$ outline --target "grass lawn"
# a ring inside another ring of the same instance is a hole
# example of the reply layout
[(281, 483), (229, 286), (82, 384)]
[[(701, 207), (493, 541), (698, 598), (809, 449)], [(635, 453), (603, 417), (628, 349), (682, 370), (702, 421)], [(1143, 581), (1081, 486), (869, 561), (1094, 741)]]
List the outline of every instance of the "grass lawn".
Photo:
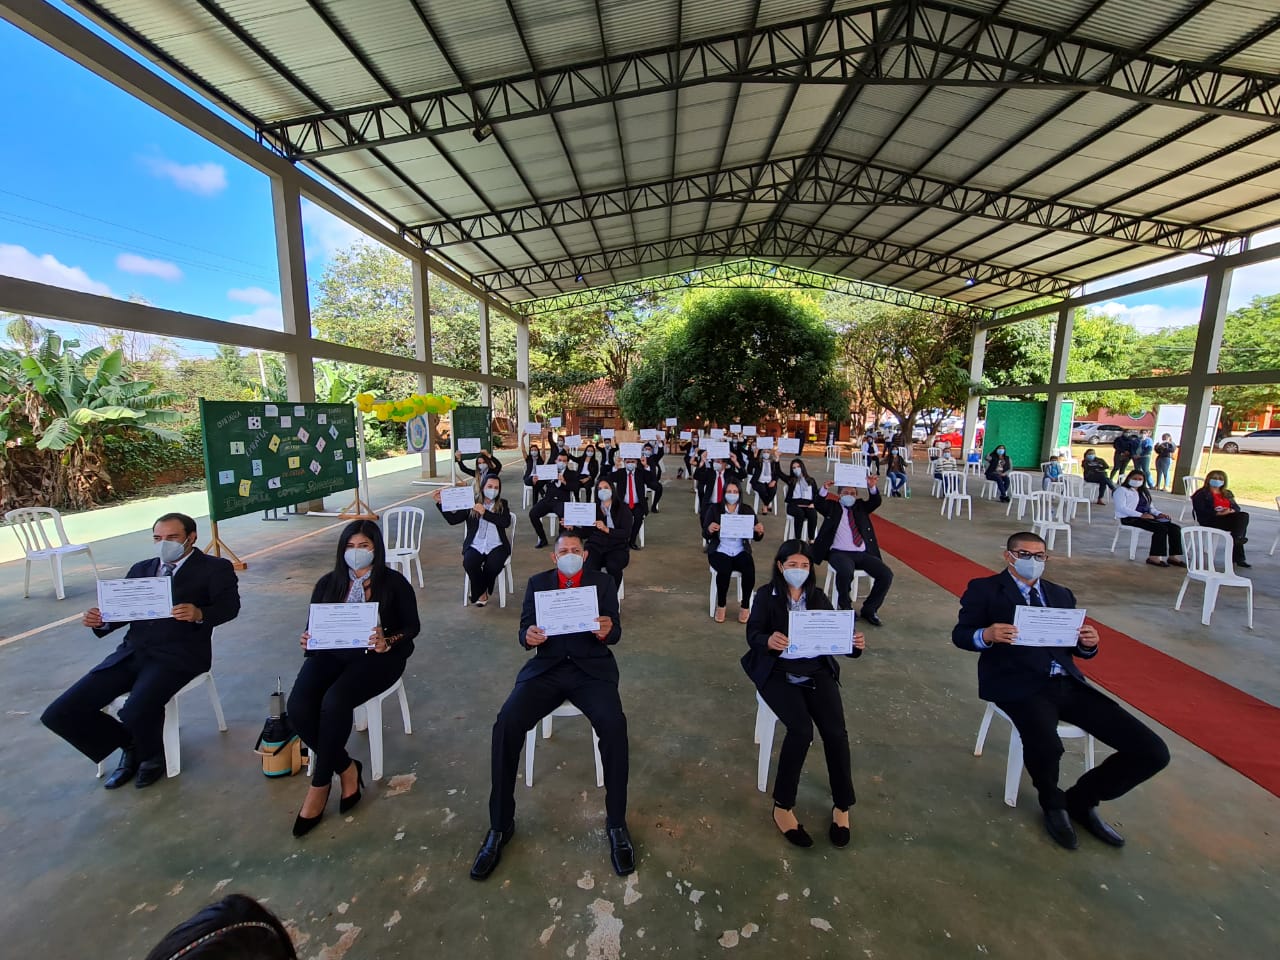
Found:
[[(1201, 461), (1200, 476), (1210, 469), (1220, 469), (1227, 473), (1230, 488), (1239, 502), (1276, 509), (1275, 497), (1280, 496), (1280, 456), (1264, 454), (1229, 454), (1214, 450), (1211, 454), (1207, 450)], [(1094, 447), (1095, 452), (1109, 463), (1114, 462), (1114, 452), (1108, 444)], [(1087, 448), (1085, 445), (1072, 445), (1073, 454), (1079, 461)], [(1151, 465), (1154, 472), (1154, 457)]]

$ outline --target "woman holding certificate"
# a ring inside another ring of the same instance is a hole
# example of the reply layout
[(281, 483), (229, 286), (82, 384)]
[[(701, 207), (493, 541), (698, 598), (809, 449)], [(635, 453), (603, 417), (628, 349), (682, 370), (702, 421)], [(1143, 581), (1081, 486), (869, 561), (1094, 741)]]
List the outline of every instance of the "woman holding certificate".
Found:
[[(581, 530), (586, 534), (587, 559), (586, 568), (590, 570), (603, 570), (609, 574), (617, 588), (621, 587), (624, 569), (628, 566), (630, 558), (630, 543), (633, 533), (634, 517), (632, 512), (617, 494), (612, 481), (602, 478), (595, 486), (594, 525)], [(569, 521), (569, 515), (566, 511), (565, 529), (576, 529)]]
[[(469, 580), (471, 604), (481, 607), (485, 606), (511, 553), (509, 534), (512, 516), (507, 503), (501, 496), (501, 479), (494, 474), (484, 478), (480, 502), (456, 506), (451, 502), (446, 510), (443, 490), (434, 491), (433, 500), (443, 516), (450, 525), (466, 524), (462, 549), (463, 565)], [(461, 487), (449, 491), (450, 500), (462, 493), (464, 499), (470, 500), (471, 494), (469, 488)]]
[[(777, 552), (770, 582), (757, 592), (745, 632), (749, 649), (740, 662), (762, 698), (786, 728), (779, 758), (773, 793), (775, 826), (791, 844), (809, 848), (813, 841), (795, 815), (794, 809), (800, 773), (813, 736), (814, 725), (822, 737), (833, 801), (829, 838), (835, 847), (849, 845), (849, 808), (855, 803), (848, 738), (839, 688), (839, 665), (831, 653), (809, 653), (811, 636), (791, 636), (793, 614), (833, 610), (830, 600), (816, 584), (811, 549), (802, 540), (794, 539), (784, 542)], [(862, 633), (852, 632), (852, 610), (838, 613), (850, 620), (845, 632), (846, 656), (859, 657), (866, 645)], [(829, 625), (821, 640), (828, 640)], [(811, 645), (823, 650), (822, 641)], [(806, 655), (794, 656), (804, 648)]]
[(751, 595), (755, 584), (755, 569), (750, 544), (763, 538), (764, 526), (756, 520), (753, 509), (741, 503), (741, 486), (735, 478), (725, 484), (722, 502), (709, 504), (702, 514), (703, 534), (707, 542), (706, 549), (710, 566), (715, 573), (716, 597), (715, 622), (724, 623), (728, 591), (733, 573), (740, 573), (743, 602), (739, 612), (739, 622), (746, 623), (749, 615)]
[(809, 474), (802, 459), (796, 458), (791, 460), (788, 472), (782, 478), (789, 488), (786, 497), (786, 508), (788, 515), (794, 519), (794, 532), (798, 538), (805, 538), (804, 527), (808, 523), (808, 540), (812, 541), (816, 534), (818, 519), (815, 503), (819, 487)]
[(313, 591), (308, 629), (300, 639), (306, 656), (288, 700), (288, 713), (299, 735), (313, 753), (312, 783), (293, 827), (294, 837), (302, 837), (319, 823), (328, 800), (334, 775), (340, 777), (340, 813), (349, 812), (361, 799), (362, 765), (347, 754), (346, 743), (352, 729), (354, 708), (392, 687), (401, 677), (421, 627), (413, 588), (399, 572), (386, 566), (384, 540), (376, 522), (359, 519), (347, 525), (338, 540), (334, 568), (319, 579)]

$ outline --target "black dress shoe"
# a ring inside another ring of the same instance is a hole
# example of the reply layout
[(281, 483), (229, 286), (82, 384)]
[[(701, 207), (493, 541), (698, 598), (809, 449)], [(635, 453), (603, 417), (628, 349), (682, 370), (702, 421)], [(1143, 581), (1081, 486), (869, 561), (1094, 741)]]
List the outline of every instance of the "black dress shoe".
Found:
[(1056, 843), (1065, 848), (1071, 850), (1078, 849), (1078, 837), (1070, 821), (1070, 816), (1065, 809), (1044, 810), (1044, 821), (1047, 832)]
[(139, 761), (133, 748), (124, 748), (118, 766), (107, 778), (104, 783), (104, 788), (110, 790), (118, 789), (137, 775)]
[(541, 549), (547, 547), (547, 541), (544, 539), (540, 539), (534, 544), (535, 549)]
[(847, 847), (850, 841), (850, 828), (846, 826), (841, 826), (835, 822), (834, 817), (829, 829), (829, 838), (832, 844), (838, 848), (842, 848)]
[(355, 764), (357, 775), (357, 789), (355, 793), (347, 797), (340, 797), (339, 808), (339, 813), (346, 813), (355, 807), (360, 801), (362, 796), (361, 792), (364, 786), (362, 771), (363, 771), (362, 765), (359, 760), (351, 760)]
[(1241, 560), (1233, 562), (1233, 566), (1241, 568), (1249, 569), (1252, 565), (1243, 559)]
[(135, 788), (144, 788), (155, 783), (164, 777), (166, 771), (164, 759), (143, 761), (139, 765), (135, 781)]
[(883, 625), (883, 622), (876, 613), (860, 613), (860, 619), (865, 622), (878, 627)]
[(797, 827), (790, 830), (783, 830), (770, 815), (775, 826), (788, 842), (796, 846), (806, 848), (810, 847), (814, 844), (811, 837), (805, 830), (802, 824), (797, 823)]
[(502, 850), (512, 837), (515, 829), (514, 825), (507, 831), (503, 832), (490, 829), (476, 856), (470, 871), (470, 878), (479, 881), (488, 878), (492, 873), (500, 861)]
[[(308, 833), (317, 826), (323, 817), (323, 808), (321, 813), (313, 817), (303, 817), (300, 812), (296, 817), (292, 829), (292, 833), (295, 838), (300, 838)], [(328, 794), (326, 794), (326, 806), (328, 799)]]
[(609, 827), (607, 831), (610, 848), (610, 857), (613, 868), (618, 876), (625, 876), (635, 872), (635, 852), (627, 827)]
[(1113, 827), (1102, 820), (1096, 806), (1083, 813), (1072, 810), (1070, 816), (1079, 823), (1091, 834), (1106, 844), (1116, 847), (1123, 847), (1126, 841)]

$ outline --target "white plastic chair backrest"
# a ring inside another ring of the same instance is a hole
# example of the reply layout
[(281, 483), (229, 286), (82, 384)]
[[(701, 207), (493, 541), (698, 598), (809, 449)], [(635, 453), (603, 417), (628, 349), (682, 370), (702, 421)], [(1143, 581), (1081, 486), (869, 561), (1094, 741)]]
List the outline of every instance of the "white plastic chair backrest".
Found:
[(1009, 473), (1010, 487), (1010, 494), (1026, 495), (1031, 493), (1031, 478), (1029, 474), (1018, 472)]
[[(1231, 550), (1233, 550), (1230, 533), (1213, 528), (1198, 526), (1182, 527), (1181, 537), (1188, 574), (1234, 574)], [(1222, 549), (1224, 565), (1221, 569), (1216, 566), (1216, 556), (1219, 548)]]
[(1035, 491), (1028, 494), (1029, 501), (1031, 508), (1033, 524), (1055, 523), (1054, 507), (1054, 498), (1060, 498), (1060, 495), (1044, 491)]
[(1084, 481), (1082, 475), (1072, 474), (1064, 474), (1062, 478), (1067, 496), (1073, 498), (1084, 498)]
[(1189, 475), (1182, 478), (1183, 492), (1185, 496), (1189, 496), (1195, 492), (1203, 483), (1203, 477), (1191, 476)]
[(382, 516), (382, 526), (387, 550), (418, 550), (421, 544), (422, 533), (425, 521), (425, 512), (421, 508), (410, 506), (402, 506), (386, 510)]
[(942, 471), (943, 491), (945, 495), (967, 495), (967, 473), (955, 471)]
[[(55, 508), (31, 507), (8, 511), (4, 516), (5, 520), (14, 530), (26, 554), (69, 544), (63, 526), (60, 514)], [(57, 541), (51, 540), (45, 522), (51, 520), (57, 535)]]
[(854, 451), (852, 454), (852, 464), (859, 466), (867, 466), (867, 458), (866, 454), (860, 451)]
[(942, 449), (938, 447), (929, 447), (927, 451), (929, 460), (934, 460), (941, 456)]

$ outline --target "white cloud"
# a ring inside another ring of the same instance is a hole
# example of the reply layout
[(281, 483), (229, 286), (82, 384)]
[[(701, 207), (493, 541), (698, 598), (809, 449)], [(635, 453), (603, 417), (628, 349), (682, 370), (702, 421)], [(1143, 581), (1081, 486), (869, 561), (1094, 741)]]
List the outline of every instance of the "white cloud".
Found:
[(162, 279), (176, 282), (183, 278), (182, 270), (174, 263), (157, 259), (152, 259), (129, 253), (120, 253), (116, 259), (116, 266), (119, 270), (132, 274), (157, 277)]
[(326, 261), (336, 253), (361, 242), (372, 243), (371, 239), (361, 231), (303, 197), (301, 205), (301, 215), (308, 258), (317, 257)]
[(36, 255), (22, 246), (0, 243), (0, 273), (11, 276), (73, 290), (106, 296), (113, 296), (111, 289), (105, 284), (92, 280), (82, 268), (63, 264), (50, 254)]
[(228, 290), (227, 295), (228, 299), (257, 306), (268, 306), (278, 303), (278, 296), (270, 291), (257, 286), (245, 288), (235, 288)]
[(1178, 307), (1152, 303), (1138, 304), (1128, 304), (1117, 301), (1109, 301), (1099, 305), (1093, 309), (1127, 323), (1143, 332), (1149, 332), (1166, 327), (1182, 327), (1198, 323), (1200, 315), (1199, 307)]
[(232, 316), (228, 318), (227, 322), (246, 325), (280, 332), (284, 328), (281, 308), (277, 305), (259, 307), (250, 313)]
[(1280, 293), (1280, 264), (1276, 261), (1269, 261), (1233, 271), (1227, 308), (1232, 310), (1246, 305), (1256, 296), (1264, 296)]
[(156, 176), (170, 181), (180, 189), (203, 196), (213, 196), (224, 190), (227, 186), (226, 170), (222, 165), (211, 162), (188, 164), (181, 164), (157, 154), (140, 156), (141, 162)]

